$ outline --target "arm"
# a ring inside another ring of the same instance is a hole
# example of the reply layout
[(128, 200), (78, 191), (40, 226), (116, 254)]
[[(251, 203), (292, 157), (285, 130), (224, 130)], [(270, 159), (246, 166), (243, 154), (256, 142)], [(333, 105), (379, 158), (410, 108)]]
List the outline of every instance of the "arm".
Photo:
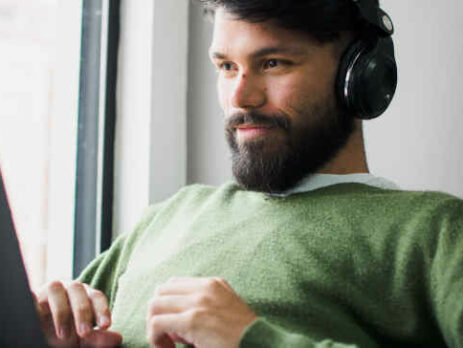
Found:
[(107, 330), (111, 325), (111, 308), (117, 289), (118, 279), (124, 271), (139, 235), (143, 232), (155, 214), (156, 205), (148, 209), (132, 234), (123, 236), (117, 239), (110, 249), (99, 256), (86, 268), (77, 280), (68, 285), (58, 281), (54, 281), (42, 288), (36, 299), (37, 308), (48, 343), (54, 347), (67, 347), (83, 345), (90, 347), (110, 347), (119, 345), (122, 341), (121, 334)]
[(118, 280), (125, 271), (132, 253), (140, 237), (145, 231), (147, 227), (155, 216), (159, 208), (159, 204), (147, 208), (139, 222), (132, 233), (120, 236), (112, 245), (110, 249), (104, 252), (86, 267), (79, 277), (78, 281), (89, 285), (93, 288), (100, 290), (108, 296), (110, 307), (112, 308), (118, 287)]
[[(420, 307), (418, 313), (429, 313), (425, 320), (431, 328), (437, 325), (443, 339), (448, 347), (463, 347), (463, 201), (447, 195), (432, 195), (432, 200), (423, 200), (423, 208), (419, 207), (420, 216), (413, 225), (409, 226), (414, 236), (408, 240), (409, 252), (414, 263), (408, 263), (406, 271), (409, 275), (411, 281), (416, 280), (420, 285), (420, 293), (413, 292), (414, 286), (403, 288), (410, 292), (410, 300), (417, 296), (417, 304), (431, 307)], [(309, 337), (289, 332), (264, 319), (260, 319), (248, 327), (244, 333), (240, 347), (330, 347), (345, 347), (345, 345), (328, 340), (320, 342), (315, 342)]]
[(335, 347), (339, 348), (356, 347), (351, 345), (335, 343), (331, 341), (316, 342), (305, 335), (291, 333), (257, 316), (235, 292), (225, 280), (218, 278), (173, 278), (168, 282), (158, 287), (148, 307), (147, 322), (147, 334), (150, 344), (159, 348), (173, 348), (175, 342), (193, 345), (198, 348), (211, 348), (215, 347), (230, 348), (240, 347), (245, 348), (279, 348), (283, 347), (310, 348)]
[(316, 342), (308, 337), (303, 335), (289, 332), (278, 326), (271, 323), (263, 318), (259, 318), (248, 327), (247, 327), (242, 336), (239, 347), (242, 348), (279, 348), (283, 347), (306, 348), (351, 348), (358, 347), (355, 345), (337, 343), (330, 340), (325, 340), (320, 342)]
[(429, 249), (429, 272), (430, 276), (429, 285), (431, 300), (438, 324), (446, 343), (450, 347), (463, 347), (463, 202), (454, 198), (442, 205), (436, 215), (440, 217), (436, 227), (438, 234)]
[[(75, 347), (84, 345), (90, 347), (111, 347), (119, 345), (123, 340), (119, 333), (108, 331), (111, 324), (111, 313), (108, 298), (112, 293), (112, 288), (114, 284), (115, 272), (108, 272), (112, 260), (119, 258), (121, 247), (124, 243), (121, 237), (110, 250), (102, 254), (89, 265), (79, 279), (69, 284), (65, 284), (59, 281), (53, 281), (43, 287), (36, 296), (37, 309), (48, 344), (53, 347)], [(106, 272), (105, 276), (98, 275)]]

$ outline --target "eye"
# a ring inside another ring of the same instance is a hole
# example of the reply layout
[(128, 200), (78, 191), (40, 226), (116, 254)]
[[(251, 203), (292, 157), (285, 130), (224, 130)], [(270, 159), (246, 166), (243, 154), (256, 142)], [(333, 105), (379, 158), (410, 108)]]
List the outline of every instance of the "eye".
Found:
[(274, 68), (282, 64), (281, 63), (278, 59), (268, 59), (270, 60), (266, 60), (263, 65), (264, 69), (269, 68)]
[(271, 70), (276, 69), (275, 73), (276, 71), (281, 72), (286, 71), (286, 67), (287, 69), (295, 64), (291, 61), (283, 59), (271, 58), (273, 59), (267, 59), (262, 62), (262, 69), (264, 70), (273, 69)]
[(233, 70), (233, 64), (229, 62), (222, 62), (217, 65), (218, 70), (223, 70), (228, 72), (229, 71)]

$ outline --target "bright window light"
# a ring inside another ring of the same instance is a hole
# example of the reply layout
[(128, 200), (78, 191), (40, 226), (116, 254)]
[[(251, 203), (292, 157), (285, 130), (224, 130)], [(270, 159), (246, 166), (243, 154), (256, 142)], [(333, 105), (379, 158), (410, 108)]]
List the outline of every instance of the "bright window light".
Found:
[(0, 0), (0, 127), (0, 162), (31, 286), (36, 289), (48, 280), (54, 278), (69, 278), (71, 274), (75, 175), (76, 141), (80, 48), (81, 2), (77, 0)]

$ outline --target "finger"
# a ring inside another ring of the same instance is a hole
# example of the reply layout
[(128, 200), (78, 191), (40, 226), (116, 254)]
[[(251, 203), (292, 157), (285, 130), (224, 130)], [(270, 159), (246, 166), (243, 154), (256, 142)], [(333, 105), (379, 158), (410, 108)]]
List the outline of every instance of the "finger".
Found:
[[(164, 315), (153, 316), (148, 322), (147, 325), (147, 334), (149, 343), (157, 348), (171, 348), (176, 347), (172, 337), (180, 338), (179, 332), (173, 327), (169, 327), (169, 323), (179, 319), (179, 315), (168, 314)], [(183, 338), (183, 342), (187, 342)]]
[(93, 308), (83, 283), (73, 282), (68, 286), (68, 295), (71, 307), (75, 325), (77, 332), (80, 337), (85, 337), (90, 334), (93, 330)]
[(40, 303), (35, 304), (37, 309), (38, 309), (39, 317), (41, 323), (42, 329), (47, 337), (57, 337), (57, 334), (53, 320), (51, 310), (48, 302), (44, 302)]
[(36, 293), (32, 292), (33, 299), (38, 313), (41, 324), (42, 329), (47, 337), (56, 337), (55, 330), (48, 301), (39, 302), (39, 298)]
[(38, 294), (32, 292), (36, 305), (36, 308), (39, 314), (41, 321), (44, 321), (50, 318), (51, 320), (51, 312), (48, 299), (48, 289), (50, 285), (49, 283), (48, 285), (44, 286)]
[(164, 296), (157, 296), (153, 297), (149, 303), (148, 308), (148, 316), (150, 317), (154, 315), (163, 314), (169, 314), (180, 313), (191, 308), (194, 304), (194, 300), (193, 296), (171, 295)]
[(34, 292), (31, 292), (33, 298), (37, 313), (38, 313), (40, 321), (42, 322), (42, 326), (44, 326), (50, 314), (50, 309), (48, 304), (48, 300), (47, 302), (40, 303), (38, 295)]
[(84, 347), (96, 347), (100, 348), (121, 346), (123, 339), (120, 333), (112, 331), (103, 330), (95, 329), (87, 336), (81, 340), (81, 345)]
[(155, 295), (183, 295), (193, 293), (202, 290), (206, 288), (228, 288), (227, 283), (224, 279), (220, 278), (193, 278), (183, 277), (181, 278), (171, 278), (168, 282), (158, 286), (155, 291)]
[(34, 304), (36, 308), (37, 312), (41, 313), (41, 309), (39, 303), (37, 294), (35, 292), (31, 291), (31, 294), (33, 298)]
[(111, 315), (108, 301), (104, 293), (100, 291), (95, 289), (87, 288), (87, 292), (90, 299), (97, 325), (101, 329), (108, 329), (111, 325)]
[(54, 326), (57, 337), (63, 340), (67, 338), (72, 335), (72, 327), (73, 329), (72, 320), (72, 311), (69, 302), (66, 290), (61, 282), (51, 282), (48, 286), (48, 299), (44, 302), (48, 303), (49, 308), (51, 313)]

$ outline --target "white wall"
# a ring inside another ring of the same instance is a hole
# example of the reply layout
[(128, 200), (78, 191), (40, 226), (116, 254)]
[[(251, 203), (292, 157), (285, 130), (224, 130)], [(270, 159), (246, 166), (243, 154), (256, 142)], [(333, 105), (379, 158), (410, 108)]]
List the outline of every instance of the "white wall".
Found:
[(189, 44), (189, 53), (188, 124), (188, 173), (187, 180), (189, 184), (197, 182), (218, 185), (231, 178), (231, 163), (228, 148), (225, 142), (223, 116), (217, 100), (216, 85), (216, 72), (208, 57), (208, 51), (212, 35), (212, 24), (203, 18), (200, 7), (196, 5), (190, 5)]
[(188, 12), (188, 0), (177, 1), (155, 0), (122, 0), (121, 5), (121, 40), (119, 54), (117, 122), (116, 127), (113, 235), (118, 235), (132, 230), (147, 205), (166, 199), (186, 184), (186, 122), (187, 88)]
[[(371, 172), (391, 179), (402, 187), (408, 189), (428, 189), (445, 191), (463, 197), (463, 182), (460, 178), (463, 172), (463, 163), (461, 156), (463, 145), (463, 118), (461, 114), (463, 109), (463, 77), (463, 66), (463, 41), (460, 36), (463, 31), (463, 0), (448, 0), (441, 2), (430, 0), (382, 0), (383, 7), (393, 18), (396, 28), (395, 40), (399, 72), (399, 84), (396, 96), (389, 110), (379, 119), (367, 122), (365, 126), (368, 158)], [(212, 25), (202, 19), (199, 7), (192, 4), (190, 16), (188, 127), (188, 183), (198, 182), (217, 185), (231, 178), (229, 153), (224, 140), (222, 114), (217, 102), (215, 87), (215, 72), (207, 57), (207, 51), (211, 37)]]
[(409, 0), (405, 1), (383, 0), (383, 6), (393, 17), (396, 27), (395, 41), (399, 68), (399, 82), (397, 95), (391, 108), (383, 117), (366, 125), (366, 138), (369, 161), (371, 168), (374, 172), (391, 178), (405, 188), (418, 189), (422, 188), (445, 191), (463, 197), (463, 183), (461, 179), (463, 171), (462, 151), (463, 147), (463, 98), (461, 94), (463, 90), (463, 65), (463, 41), (460, 36), (463, 31), (463, 2), (459, 0), (449, 0), (438, 2), (430, 0)]

